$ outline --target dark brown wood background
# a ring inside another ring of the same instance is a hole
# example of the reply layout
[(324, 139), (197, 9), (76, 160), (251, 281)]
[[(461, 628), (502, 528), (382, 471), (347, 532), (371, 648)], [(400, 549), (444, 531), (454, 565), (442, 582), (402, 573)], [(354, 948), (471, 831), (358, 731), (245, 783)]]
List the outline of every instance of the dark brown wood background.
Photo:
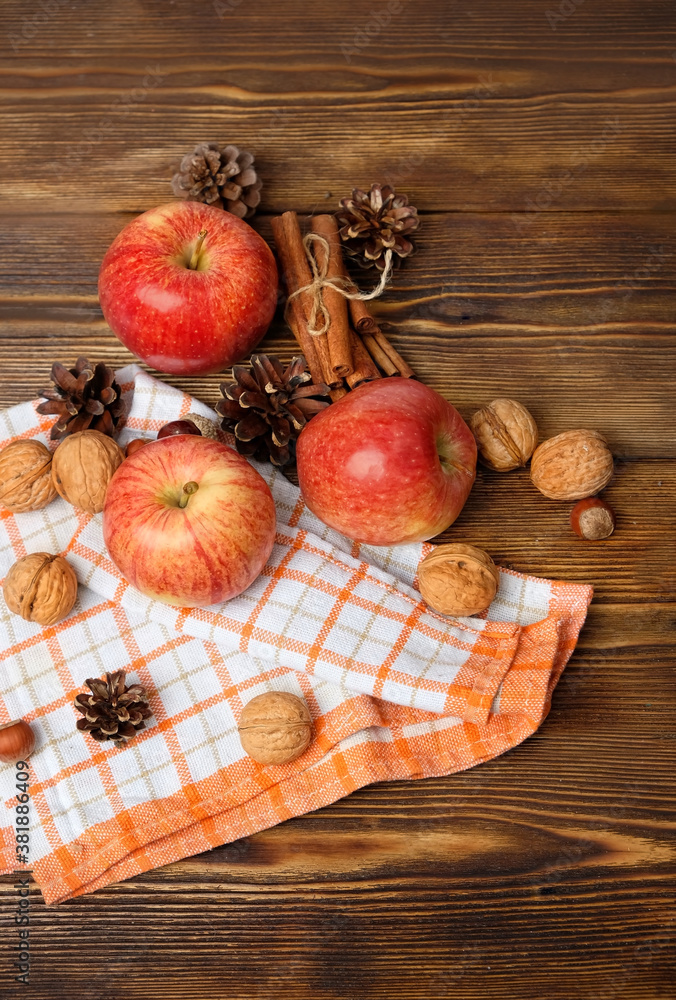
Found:
[[(531, 408), (545, 436), (579, 425), (606, 433), (618, 458), (616, 479), (606, 494), (618, 513), (618, 530), (609, 542), (585, 545), (567, 529), (569, 506), (545, 500), (530, 487), (525, 471), (503, 476), (482, 472), (464, 513), (448, 534), (484, 545), (497, 560), (521, 570), (595, 584), (595, 601), (546, 723), (528, 742), (490, 764), (447, 779), (378, 785), (275, 829), (47, 910), (33, 887), (29, 997), (77, 1000), (257, 1000), (547, 998), (554, 1000), (646, 1000), (674, 996), (675, 897), (675, 498), (676, 14), (672, 0), (401, 0), (385, 25), (388, 0), (221, 0), (4, 0), (1, 5), (2, 86), (0, 316), (0, 406), (28, 398), (45, 382), (52, 359), (72, 362), (80, 352), (119, 366), (130, 359), (103, 321), (95, 290), (99, 263), (110, 240), (134, 214), (171, 198), (169, 180), (181, 154), (202, 138), (234, 142), (255, 152), (266, 189), (256, 227), (268, 237), (270, 215), (293, 207), (304, 215), (331, 208), (354, 186), (391, 178), (422, 212), (419, 252), (398, 274), (376, 312), (394, 325), (393, 340), (422, 378), (467, 414), (496, 395), (513, 395)], [(0, 879), (2, 996), (21, 995), (10, 968), (16, 948), (12, 877)], [(218, 376), (181, 383), (208, 403), (218, 398)], [(288, 358), (293, 345), (279, 320), (264, 343)]]

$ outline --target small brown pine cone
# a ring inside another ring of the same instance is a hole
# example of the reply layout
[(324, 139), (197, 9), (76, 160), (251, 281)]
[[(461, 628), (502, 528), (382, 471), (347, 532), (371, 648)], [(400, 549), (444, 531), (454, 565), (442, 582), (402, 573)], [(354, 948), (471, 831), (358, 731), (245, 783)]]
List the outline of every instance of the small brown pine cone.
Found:
[(393, 264), (399, 264), (401, 259), (411, 254), (415, 244), (408, 238), (420, 225), (416, 207), (410, 206), (406, 195), (396, 193), (393, 187), (373, 184), (369, 192), (354, 188), (351, 196), (340, 201), (341, 208), (336, 213), (339, 230), (347, 255), (364, 268), (375, 267), (382, 271), (386, 265), (386, 251), (391, 249)]
[(57, 415), (57, 420), (52, 428), (50, 436), (52, 440), (59, 440), (83, 430), (96, 430), (111, 437), (115, 437), (119, 423), (126, 413), (120, 387), (116, 381), (114, 371), (102, 362), (93, 365), (84, 357), (80, 357), (73, 368), (69, 369), (57, 362), (53, 363), (50, 377), (53, 384), (38, 393), (45, 399), (37, 406), (37, 412), (44, 415)]
[(202, 142), (195, 146), (194, 150), (183, 157), (179, 170), (172, 178), (172, 190), (177, 197), (221, 207), (240, 218), (249, 218), (253, 216), (261, 198), (262, 183), (254, 167), (254, 155), (233, 145), (220, 146), (215, 143)]
[(153, 714), (148, 706), (148, 697), (144, 688), (137, 684), (127, 687), (125, 683), (125, 670), (119, 670), (112, 673), (107, 673), (105, 680), (90, 677), (86, 682), (92, 694), (83, 693), (76, 696), (74, 706), (85, 717), (77, 721), (77, 729), (88, 733), (99, 742), (113, 741), (119, 744), (124, 744), (134, 737), (136, 733), (145, 727), (145, 720)]

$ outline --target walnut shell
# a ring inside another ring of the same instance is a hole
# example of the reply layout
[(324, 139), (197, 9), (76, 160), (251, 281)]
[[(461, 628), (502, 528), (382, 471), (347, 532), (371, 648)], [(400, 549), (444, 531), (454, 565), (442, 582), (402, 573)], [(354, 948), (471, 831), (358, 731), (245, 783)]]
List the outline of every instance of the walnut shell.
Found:
[(93, 514), (102, 511), (107, 487), (114, 473), (124, 459), (124, 452), (110, 437), (96, 430), (85, 430), (66, 437), (58, 446), (52, 462), (52, 474), (55, 487), (59, 494), (74, 506)]
[(608, 484), (613, 474), (613, 458), (605, 438), (596, 431), (580, 429), (567, 431), (545, 441), (536, 450), (532, 457), (530, 473), (532, 482), (539, 491), (550, 499), (575, 500), (586, 498), (599, 492)]
[(476, 439), (481, 459), (485, 465), (497, 471), (508, 471), (525, 465), (537, 446), (538, 438), (538, 430), (534, 419), (528, 410), (519, 402), (505, 398), (498, 398), (476, 412), (470, 420), (470, 426)]
[(77, 596), (77, 578), (71, 565), (61, 556), (39, 552), (30, 554), (17, 561), (10, 569), (3, 583), (4, 598), (9, 610), (27, 620), (46, 626), (53, 625), (62, 620), (71, 612)]
[(0, 451), (0, 504), (15, 513), (43, 508), (57, 496), (51, 477), (52, 453), (38, 440), (13, 441)]
[(418, 566), (419, 589), (424, 600), (432, 609), (444, 615), (465, 617), (476, 614), (486, 609), (495, 597), (499, 581), (499, 572), (492, 559), (484, 550), (469, 544), (451, 543), (437, 546)]
[(243, 748), (248, 755), (263, 765), (280, 765), (293, 761), (305, 751), (312, 738), (312, 720), (306, 703), (300, 698), (287, 692), (273, 691), (256, 696), (244, 706), (238, 725), (239, 736)]

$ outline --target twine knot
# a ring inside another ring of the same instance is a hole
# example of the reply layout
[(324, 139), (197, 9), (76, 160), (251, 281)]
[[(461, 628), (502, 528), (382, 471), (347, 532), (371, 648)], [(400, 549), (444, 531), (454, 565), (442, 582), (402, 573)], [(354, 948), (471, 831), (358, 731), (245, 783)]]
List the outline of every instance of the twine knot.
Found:
[[(312, 271), (313, 279), (311, 283), (296, 290), (288, 296), (287, 305), (293, 298), (308, 291), (312, 297), (311, 311), (308, 321), (308, 332), (313, 336), (319, 336), (326, 333), (330, 327), (331, 318), (324, 300), (323, 289), (330, 286), (346, 299), (368, 301), (374, 299), (382, 294), (391, 275), (393, 251), (388, 248), (385, 253), (385, 266), (378, 284), (370, 293), (362, 293), (357, 290), (351, 280), (345, 277), (328, 278), (330, 247), (328, 240), (320, 234), (309, 232), (303, 239), (303, 247)], [(322, 266), (318, 263), (312, 243), (318, 243), (324, 250)]]

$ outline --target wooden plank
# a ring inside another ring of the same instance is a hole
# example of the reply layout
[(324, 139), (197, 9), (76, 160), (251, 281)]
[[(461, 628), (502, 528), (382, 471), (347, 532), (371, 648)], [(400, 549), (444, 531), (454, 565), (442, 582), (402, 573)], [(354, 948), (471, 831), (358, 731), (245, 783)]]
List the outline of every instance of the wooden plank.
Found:
[[(668, 880), (654, 879), (649, 893), (627, 879), (608, 889), (597, 887), (591, 869), (588, 884), (573, 890), (566, 882), (502, 889), (497, 900), (483, 901), (488, 892), (469, 882), (456, 898), (442, 882), (433, 890), (423, 884), (412, 894), (367, 883), (351, 892), (324, 897), (313, 888), (242, 895), (225, 887), (211, 894), (200, 887), (154, 894), (138, 891), (132, 896), (103, 890), (96, 908), (84, 899), (56, 917), (35, 902), (33, 940), (52, 973), (31, 978), (31, 995), (38, 1000), (52, 1000), (56, 968), (60, 988), (73, 1000), (162, 997), (172, 1000), (202, 1000), (206, 997), (279, 1000), (290, 995), (303, 1000), (380, 998), (390, 1000), (394, 993), (405, 1000), (502, 998), (517, 994), (515, 984), (527, 983), (528, 995), (570, 1000), (572, 987), (578, 997), (610, 996), (630, 1000), (660, 1000), (673, 977), (673, 932), (670, 909), (674, 885)], [(105, 940), (106, 958), (91, 963), (85, 977), (79, 967), (83, 949), (92, 956)], [(131, 955), (138, 957), (131, 975), (128, 966)]]
[[(397, 995), (412, 1000), (491, 997), (501, 1000), (514, 991), (514, 983), (528, 982), (528, 995), (556, 997), (614, 995), (641, 1000), (665, 995), (661, 988), (673, 974), (673, 872), (668, 859), (673, 847), (667, 831), (649, 832), (619, 817), (612, 828), (568, 826), (562, 837), (545, 822), (511, 822), (485, 814), (479, 804), (467, 819), (438, 805), (427, 815), (417, 802), (410, 805), (416, 820), (398, 826), (374, 817), (367, 834), (365, 816), (341, 821), (342, 831), (308, 819), (297, 820), (189, 863), (145, 875), (47, 912), (37, 896), (31, 898), (33, 962), (31, 993), (40, 1000), (55, 996), (47, 968), (59, 968), (59, 989), (74, 1000), (117, 997), (220, 998), (301, 997), (391, 998), (395, 978)], [(82, 975), (81, 955), (96, 955), (104, 940), (106, 955)], [(3, 878), (3, 904), (15, 905), (15, 892)], [(133, 975), (128, 970), (130, 955), (135, 955)], [(581, 956), (581, 934), (588, 948)]]
[[(549, 211), (593, 208), (671, 210), (676, 206), (673, 118), (676, 67), (673, 17), (667, 0), (646, 5), (637, 0), (579, 5), (554, 24), (549, 7), (522, 0), (497, 14), (493, 3), (468, 14), (442, 0), (414, 6), (407, 3), (381, 27), (372, 13), (340, 0), (315, 20), (306, 18), (301, 0), (261, 15), (260, 4), (216, 2), (196, 16), (191, 5), (146, 3), (142, 12), (129, 0), (108, 10), (99, 5), (88, 13), (64, 6), (36, 26), (26, 14), (7, 17), (9, 59), (2, 78), (6, 135), (0, 154), (7, 205), (42, 211), (136, 210), (163, 200), (174, 164), (200, 138), (235, 141), (257, 153), (265, 180), (264, 207), (273, 212), (294, 208), (303, 211), (346, 193), (353, 184), (389, 179), (411, 191), (421, 210), (481, 210), (527, 212), (535, 205)], [(39, 174), (26, 181), (26, 142)]]
[[(60, 93), (57, 108), (7, 104), (3, 109), (7, 136), (0, 151), (6, 206), (45, 213), (60, 212), (138, 211), (168, 199), (170, 179), (182, 155), (203, 139), (235, 143), (254, 152), (265, 182), (262, 208), (269, 212), (322, 210), (326, 204), (349, 194), (352, 187), (390, 181), (408, 194), (421, 211), (487, 211), (517, 213), (598, 209), (672, 211), (676, 206), (674, 160), (673, 101), (643, 95), (618, 101), (607, 97), (578, 101), (568, 95), (544, 96), (531, 103), (508, 97), (487, 101), (477, 122), (463, 118), (462, 102), (434, 101), (421, 105), (416, 99), (355, 105), (341, 97), (339, 108), (309, 107), (280, 103), (269, 107), (160, 103), (159, 88), (150, 104), (136, 105), (123, 117), (108, 104), (68, 103)], [(40, 180), (25, 181), (25, 142), (30, 141), (31, 155), (41, 164)], [(392, 135), (406, 137), (400, 148), (392, 148)], [(104, 128), (106, 139), (96, 141)]]
[[(34, 21), (20, 3), (8, 4), (5, 21), (8, 61), (3, 72), (17, 90), (25, 79), (37, 91), (46, 68), (72, 87), (89, 93), (108, 77), (127, 84), (131, 73), (143, 72), (147, 61), (164, 58), (182, 91), (198, 90), (203, 77), (235, 92), (264, 91), (267, 80), (298, 94), (330, 92), (342, 84), (353, 91), (368, 90), (368, 80), (435, 80), (442, 87), (441, 70), (462, 84), (462, 76), (454, 68), (472, 69), (490, 59), (514, 68), (514, 85), (524, 91), (534, 81), (516, 68), (538, 67), (537, 80), (559, 89), (567, 82), (573, 90), (616, 89), (665, 83), (664, 62), (671, 57), (675, 31), (670, 0), (654, 0), (648, 7), (639, 0), (598, 0), (592, 8), (579, 3), (559, 17), (548, 16), (551, 8), (525, 0), (515, 0), (508, 9), (496, 3), (477, 4), (469, 13), (456, 1), (432, 0), (413, 6), (403, 0), (382, 11), (379, 24), (367, 5), (356, 6), (344, 0), (321, 5), (321, 17), (308, 18), (304, 0), (288, 0), (283, 11), (271, 4), (237, 2), (205, 5), (197, 19), (190, 3), (163, 4), (160, 0), (144, 0), (142, 9), (132, 0), (122, 0), (113, 7), (93, 2), (80, 9), (66, 6)], [(347, 54), (341, 47), (351, 43), (361, 51)], [(354, 37), (367, 26), (366, 37)]]

